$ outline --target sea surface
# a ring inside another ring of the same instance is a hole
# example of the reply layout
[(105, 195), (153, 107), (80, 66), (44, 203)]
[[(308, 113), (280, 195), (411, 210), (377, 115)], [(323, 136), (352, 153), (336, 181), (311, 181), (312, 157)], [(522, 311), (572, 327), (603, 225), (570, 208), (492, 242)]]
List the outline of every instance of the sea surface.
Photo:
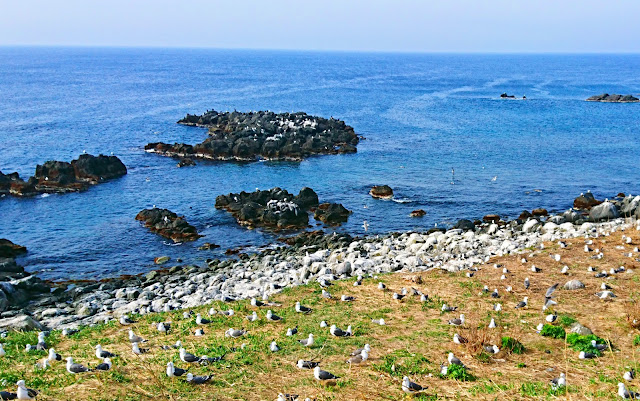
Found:
[[(75, 194), (40, 196), (28, 199), (0, 198), (0, 235), (29, 248), (29, 255), (20, 259), (27, 269), (51, 280), (92, 279), (145, 272), (154, 268), (153, 257), (164, 255), (201, 265), (207, 258), (220, 257), (225, 249), (241, 246), (258, 247), (275, 242), (279, 234), (241, 228), (230, 215), (213, 207), (217, 194), (279, 187), (295, 192), (308, 185), (317, 191), (322, 201), (340, 202), (353, 212), (348, 223), (337, 229), (364, 235), (363, 221), (367, 220), (370, 234), (448, 226), (460, 218), (477, 219), (490, 212), (514, 218), (523, 210), (542, 206), (554, 212), (570, 207), (574, 196), (589, 189), (599, 197), (640, 192), (640, 104), (612, 104), (584, 102), (591, 95), (605, 93), (640, 94), (640, 55), (488, 55), (351, 53), (173, 49), (51, 48), (0, 48), (0, 170), (5, 173), (16, 171), (26, 178), (34, 173), (36, 165), (52, 159), (69, 161), (84, 152), (119, 155), (128, 168), (128, 175)], [(176, 168), (176, 160), (143, 152), (144, 144), (156, 141), (198, 143), (206, 137), (206, 130), (176, 124), (186, 113), (200, 114), (209, 109), (295, 111), (342, 119), (364, 137), (357, 154), (314, 157), (301, 162), (199, 162), (196, 167)], [(140, 210), (155, 205), (183, 214), (205, 236), (196, 242), (174, 245), (143, 228), (134, 218)], [(372, 185), (388, 184), (395, 189), (395, 201), (376, 201), (367, 194)], [(218, 251), (197, 251), (197, 247), (206, 241), (222, 245)], [(421, 208), (428, 213), (423, 219), (409, 218), (410, 211)], [(508, 100), (498, 98), (504, 92), (528, 99)]]

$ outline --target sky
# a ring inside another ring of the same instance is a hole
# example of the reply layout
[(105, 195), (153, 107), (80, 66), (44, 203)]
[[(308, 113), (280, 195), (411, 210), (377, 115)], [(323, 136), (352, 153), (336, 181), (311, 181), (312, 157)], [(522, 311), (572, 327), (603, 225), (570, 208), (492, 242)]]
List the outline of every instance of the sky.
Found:
[(382, 0), (107, 0), (0, 0), (0, 45), (179, 47), (402, 52), (583, 53), (640, 53), (640, 0)]

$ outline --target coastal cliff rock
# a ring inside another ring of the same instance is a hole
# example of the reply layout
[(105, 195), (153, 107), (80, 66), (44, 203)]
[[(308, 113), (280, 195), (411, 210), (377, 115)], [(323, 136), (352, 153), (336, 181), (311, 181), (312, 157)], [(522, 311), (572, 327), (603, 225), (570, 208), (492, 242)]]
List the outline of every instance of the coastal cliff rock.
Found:
[(0, 194), (9, 194), (20, 197), (34, 196), (43, 193), (62, 193), (83, 191), (92, 185), (127, 174), (126, 166), (115, 156), (111, 156), (83, 154), (77, 159), (71, 162), (55, 161), (47, 161), (41, 165), (37, 165), (35, 174), (26, 181), (22, 180), (17, 173), (5, 175), (0, 172)]
[(639, 99), (631, 95), (622, 95), (614, 94), (610, 95), (605, 93), (606, 94), (592, 96), (585, 100), (587, 101), (600, 102), (626, 103), (634, 103), (640, 101)]
[(222, 160), (254, 161), (259, 159), (278, 160), (301, 160), (312, 155), (350, 153), (355, 153), (359, 139), (352, 128), (340, 120), (311, 116), (303, 112), (293, 113), (276, 113), (268, 111), (263, 111), (243, 113), (239, 112), (219, 112), (212, 110), (202, 115), (188, 115), (177, 123), (189, 126), (205, 127), (209, 129), (209, 137), (199, 144), (194, 145), (182, 144), (150, 143), (145, 146), (145, 151), (171, 157)]
[(370, 191), (370, 195), (374, 198), (381, 199), (389, 199), (393, 197), (393, 192), (392, 188), (387, 185), (382, 185), (380, 186), (373, 186)]
[(14, 258), (23, 254), (27, 253), (27, 248), (23, 246), (18, 245), (7, 239), (0, 239), (0, 258)]
[(167, 209), (153, 208), (142, 210), (136, 215), (135, 219), (144, 222), (145, 226), (155, 233), (163, 237), (173, 240), (174, 242), (193, 241), (201, 237), (194, 226), (190, 225), (184, 218)]

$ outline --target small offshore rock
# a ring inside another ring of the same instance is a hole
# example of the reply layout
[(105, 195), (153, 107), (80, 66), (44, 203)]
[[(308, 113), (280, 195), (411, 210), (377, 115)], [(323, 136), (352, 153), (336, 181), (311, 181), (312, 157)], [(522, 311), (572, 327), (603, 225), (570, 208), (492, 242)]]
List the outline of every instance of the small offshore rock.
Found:
[(500, 216), (496, 214), (494, 214), (484, 215), (483, 220), (484, 222), (497, 223), (499, 220), (500, 222)]
[(409, 216), (412, 217), (422, 217), (426, 215), (426, 211), (425, 211), (422, 209), (418, 209), (413, 211), (412, 211)]
[(154, 259), (154, 263), (158, 265), (161, 265), (169, 261), (170, 259), (170, 257), (168, 256), (159, 256), (161, 257), (157, 257)]
[(542, 208), (535, 208), (537, 209), (533, 209), (531, 213), (534, 216), (546, 216), (548, 215), (548, 211), (546, 209)]
[(577, 209), (589, 209), (601, 203), (601, 201), (596, 200), (591, 191), (586, 193), (582, 194), (576, 198), (573, 203), (573, 207)]
[(198, 247), (198, 250), (210, 250), (218, 248), (220, 248), (220, 245), (215, 244), (206, 242), (202, 245)]
[(387, 185), (383, 185), (379, 186), (373, 186), (369, 192), (372, 197), (378, 199), (391, 199), (393, 196), (393, 192), (392, 188)]

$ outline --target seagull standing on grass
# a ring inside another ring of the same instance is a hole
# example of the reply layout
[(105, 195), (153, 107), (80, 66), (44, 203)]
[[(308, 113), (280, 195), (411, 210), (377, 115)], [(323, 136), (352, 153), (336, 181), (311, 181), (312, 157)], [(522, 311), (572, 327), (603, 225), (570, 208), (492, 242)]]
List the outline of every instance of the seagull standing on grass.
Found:
[(73, 358), (71, 357), (67, 357), (67, 359), (66, 368), (69, 373), (74, 374), (82, 373), (91, 371), (90, 370), (90, 369), (80, 364), (76, 363), (73, 362)]
[(465, 315), (463, 314), (461, 314), (459, 318), (455, 318), (448, 321), (448, 324), (451, 325), (456, 326), (460, 326), (464, 324), (465, 322)]
[(139, 336), (135, 335), (133, 331), (131, 330), (129, 330), (129, 340), (132, 344), (133, 343), (145, 342), (148, 341)]
[(176, 368), (173, 363), (171, 361), (167, 363), (167, 366), (166, 373), (168, 377), (181, 376), (188, 372), (184, 369)]
[(110, 358), (106, 358), (102, 361), (104, 362), (99, 364), (95, 367), (96, 370), (107, 371), (111, 369), (112, 364)]
[(24, 380), (20, 380), (17, 382), (18, 390), (17, 388), (16, 398), (20, 400), (30, 400), (35, 399), (38, 393), (38, 392), (32, 389), (27, 388)]
[(184, 348), (180, 348), (179, 352), (180, 356), (180, 358), (183, 362), (190, 363), (195, 363), (200, 361), (200, 358), (192, 354), (187, 352)]
[(302, 306), (300, 302), (296, 302), (295, 307), (295, 311), (299, 313), (308, 314), (312, 312), (312, 309), (303, 305)]
[(566, 378), (565, 373), (560, 373), (560, 376), (551, 380), (551, 385), (554, 390), (562, 387), (566, 386)]
[(268, 310), (266, 314), (266, 319), (270, 321), (281, 321), (282, 319), (280, 316), (273, 314), (274, 313), (270, 310)]
[(53, 348), (49, 348), (49, 353), (47, 359), (51, 362), (56, 361), (60, 361), (62, 360), (62, 356), (59, 354), (57, 354)]
[(317, 380), (322, 382), (330, 380), (335, 380), (341, 378), (333, 374), (327, 371), (322, 370), (317, 365), (314, 369), (314, 376)]
[(402, 389), (405, 393), (410, 394), (416, 394), (425, 390), (426, 388), (413, 382), (411, 382), (407, 376), (403, 377), (402, 385)]
[(213, 376), (214, 375), (200, 376), (195, 376), (191, 373), (187, 373), (186, 381), (193, 384), (203, 384), (209, 381)]
[(313, 345), (314, 343), (314, 338), (313, 334), (310, 333), (307, 339), (302, 339), (298, 340), (299, 343), (306, 347), (309, 347)]
[(96, 353), (96, 357), (101, 359), (108, 358), (116, 357), (116, 355), (108, 351), (103, 350), (101, 345), (99, 343), (95, 348), (96, 350), (95, 355)]
[(618, 393), (617, 393), (621, 398), (626, 399), (636, 399), (640, 398), (640, 393), (637, 393), (632, 391), (630, 392), (622, 382), (619, 382), (618, 385)]
[(450, 364), (457, 365), (464, 367), (466, 367), (465, 366), (459, 358), (455, 357), (453, 353), (451, 351), (448, 355), (448, 361)]
[(516, 309), (520, 309), (526, 307), (528, 304), (528, 297), (524, 297), (523, 301), (520, 301), (515, 307)]

